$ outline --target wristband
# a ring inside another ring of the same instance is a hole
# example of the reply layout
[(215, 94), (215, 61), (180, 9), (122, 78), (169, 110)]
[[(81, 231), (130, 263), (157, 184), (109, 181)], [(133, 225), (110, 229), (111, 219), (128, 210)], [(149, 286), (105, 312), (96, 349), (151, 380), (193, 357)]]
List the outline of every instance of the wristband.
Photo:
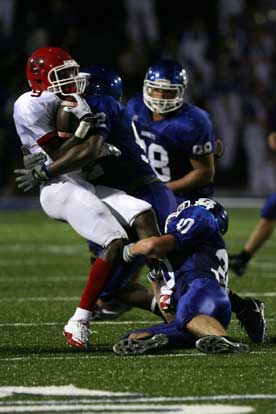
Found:
[(123, 260), (128, 263), (132, 262), (132, 260), (136, 257), (129, 252), (129, 248), (135, 244), (133, 243), (131, 243), (129, 244), (125, 246), (124, 245), (123, 254)]

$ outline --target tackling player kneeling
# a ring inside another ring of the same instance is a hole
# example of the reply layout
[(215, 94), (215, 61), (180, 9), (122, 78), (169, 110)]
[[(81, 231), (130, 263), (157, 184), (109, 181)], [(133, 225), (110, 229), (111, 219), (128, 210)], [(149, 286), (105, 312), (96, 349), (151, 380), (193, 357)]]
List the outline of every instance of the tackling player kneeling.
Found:
[(214, 200), (203, 198), (193, 201), (187, 201), (179, 205), (178, 210), (167, 218), (166, 235), (141, 240), (134, 244), (125, 247), (124, 258), (130, 260), (138, 255), (144, 255), (150, 258), (159, 259), (160, 269), (154, 273), (150, 272), (150, 278), (153, 282), (160, 309), (166, 317), (168, 323), (161, 324), (138, 330), (126, 334), (124, 339), (115, 344), (113, 349), (116, 354), (129, 355), (143, 354), (149, 350), (168, 346), (185, 348), (194, 347), (203, 352), (213, 354), (218, 353), (245, 352), (249, 350), (248, 345), (237, 342), (228, 336), (227, 331), (231, 318), (231, 306), (227, 291), (228, 256), (222, 235), (228, 230), (228, 215), (222, 206)]

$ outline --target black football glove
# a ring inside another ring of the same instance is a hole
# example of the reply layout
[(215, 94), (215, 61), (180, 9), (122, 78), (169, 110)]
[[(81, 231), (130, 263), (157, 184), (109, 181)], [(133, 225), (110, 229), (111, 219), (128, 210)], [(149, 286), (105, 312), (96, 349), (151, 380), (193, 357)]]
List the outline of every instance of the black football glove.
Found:
[(238, 254), (229, 255), (229, 268), (235, 272), (237, 276), (243, 276), (246, 270), (249, 259), (250, 261), (251, 255), (251, 254), (245, 251), (243, 251)]

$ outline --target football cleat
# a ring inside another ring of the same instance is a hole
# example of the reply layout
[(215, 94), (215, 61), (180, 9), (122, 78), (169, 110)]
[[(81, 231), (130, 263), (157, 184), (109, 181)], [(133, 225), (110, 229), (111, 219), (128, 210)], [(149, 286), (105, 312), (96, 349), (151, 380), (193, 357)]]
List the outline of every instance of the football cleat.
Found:
[(260, 343), (264, 342), (265, 334), (266, 323), (264, 315), (264, 303), (255, 299), (246, 296), (243, 300), (244, 305), (242, 309), (239, 313), (236, 313), (237, 319), (239, 320), (240, 324), (246, 331), (251, 340), (256, 343)]
[(113, 299), (112, 301), (104, 305), (102, 305), (96, 304), (92, 312), (90, 320), (114, 320), (121, 316), (123, 314), (131, 309), (131, 307), (122, 303), (122, 302)]
[(223, 336), (208, 335), (201, 338), (197, 340), (195, 345), (197, 349), (205, 353), (212, 354), (229, 353), (246, 352), (250, 351), (248, 345), (241, 343), (235, 342)]
[(151, 337), (147, 337), (144, 339), (133, 339), (127, 338), (120, 341), (113, 346), (113, 350), (116, 354), (123, 355), (139, 355), (143, 354), (152, 349), (160, 348), (168, 345), (168, 337), (163, 334), (157, 334)]
[(88, 327), (88, 323), (83, 323), (79, 321), (75, 321), (69, 320), (67, 324), (65, 325), (63, 333), (66, 338), (67, 343), (71, 346), (77, 348), (83, 349), (87, 349), (88, 347), (88, 342), (91, 331)]
[(93, 310), (91, 314), (90, 320), (113, 320), (117, 319), (120, 315), (117, 311), (110, 310), (100, 306), (96, 305)]

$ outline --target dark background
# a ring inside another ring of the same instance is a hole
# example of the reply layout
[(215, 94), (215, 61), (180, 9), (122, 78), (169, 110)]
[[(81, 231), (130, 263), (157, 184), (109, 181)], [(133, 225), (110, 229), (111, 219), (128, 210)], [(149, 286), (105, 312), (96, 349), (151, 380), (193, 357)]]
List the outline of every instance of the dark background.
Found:
[[(263, 0), (227, 0), (184, 1), (176, 0), (111, 0), (74, 2), (66, 0), (57, 0), (40, 2), (31, 0), (0, 0), (0, 108), (0, 196), (22, 196), (16, 188), (12, 171), (15, 167), (22, 166), (19, 139), (16, 134), (12, 119), (13, 103), (20, 94), (28, 90), (25, 74), (25, 64), (30, 54), (37, 48), (50, 45), (64, 47), (81, 66), (99, 62), (113, 67), (123, 79), (125, 100), (135, 93), (141, 91), (145, 72), (149, 65), (161, 57), (176, 58), (186, 69), (190, 78), (186, 96), (187, 100), (209, 111), (217, 134), (224, 142), (228, 156), (217, 163), (216, 185), (218, 190), (225, 192), (236, 192), (258, 196), (264, 196), (276, 190), (275, 160), (266, 143), (267, 134), (276, 128), (275, 109), (276, 37), (276, 2)], [(137, 35), (133, 34), (133, 28), (137, 28)]]

